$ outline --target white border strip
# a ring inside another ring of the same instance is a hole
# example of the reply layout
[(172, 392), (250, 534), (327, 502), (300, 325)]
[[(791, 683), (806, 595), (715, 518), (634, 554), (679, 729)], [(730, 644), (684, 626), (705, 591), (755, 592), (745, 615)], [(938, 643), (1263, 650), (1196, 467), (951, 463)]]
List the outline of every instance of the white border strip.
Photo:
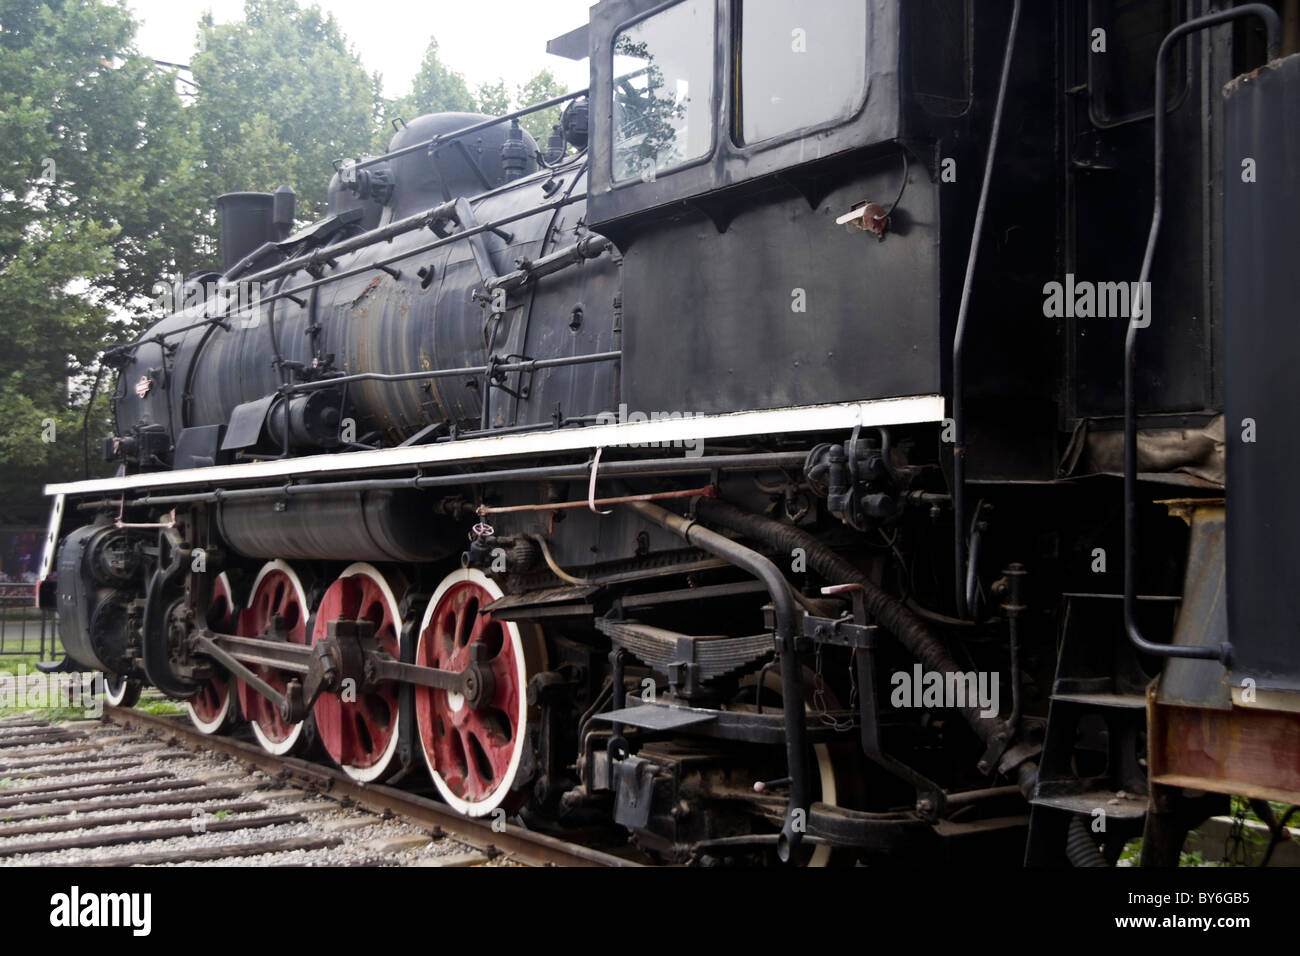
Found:
[(62, 516), (65, 504), (65, 497), (63, 493), (55, 493), (47, 528), (47, 536), (44, 543), (38, 581), (43, 583), (53, 571), (55, 562)]
[(944, 420), (944, 398), (938, 395), (921, 396), (695, 417), (687, 419), (618, 423), (577, 428), (513, 434), (426, 445), (203, 468), (150, 473), (45, 486), (45, 495), (76, 495), (216, 483), (375, 470), (622, 446), (671, 446), (672, 442), (777, 434), (936, 422)]

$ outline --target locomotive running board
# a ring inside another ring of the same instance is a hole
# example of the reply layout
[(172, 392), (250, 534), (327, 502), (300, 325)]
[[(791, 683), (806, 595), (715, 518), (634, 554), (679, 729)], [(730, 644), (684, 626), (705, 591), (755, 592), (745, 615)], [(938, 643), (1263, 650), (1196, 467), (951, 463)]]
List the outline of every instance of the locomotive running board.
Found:
[(616, 447), (697, 448), (702, 440), (826, 431), (939, 422), (944, 417), (944, 398), (940, 394), (681, 418), (628, 422), (460, 440), (430, 445), (312, 456), (281, 461), (270, 461), (141, 474), (44, 486), (46, 495), (79, 495), (184, 486), (208, 486), (222, 483), (385, 470), (499, 458), (533, 456)]

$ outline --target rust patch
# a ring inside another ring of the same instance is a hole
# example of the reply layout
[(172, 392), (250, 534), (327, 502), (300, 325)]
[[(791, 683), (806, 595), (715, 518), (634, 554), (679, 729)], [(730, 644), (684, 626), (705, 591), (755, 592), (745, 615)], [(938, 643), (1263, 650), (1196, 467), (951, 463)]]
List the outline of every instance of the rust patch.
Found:
[(1149, 770), (1152, 783), (1248, 796), (1291, 803), (1300, 802), (1300, 714), (1239, 707), (1224, 711), (1149, 703)]
[(371, 295), (381, 282), (384, 277), (379, 274), (370, 281), (356, 298), (352, 301), (351, 305), (355, 307), (364, 299)]

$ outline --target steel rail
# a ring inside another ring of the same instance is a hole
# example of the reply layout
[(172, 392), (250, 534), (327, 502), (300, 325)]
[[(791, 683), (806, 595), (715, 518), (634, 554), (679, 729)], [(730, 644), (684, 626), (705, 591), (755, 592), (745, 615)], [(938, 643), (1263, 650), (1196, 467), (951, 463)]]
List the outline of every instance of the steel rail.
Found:
[(359, 806), (380, 814), (387, 812), (463, 842), (492, 857), (501, 855), (529, 866), (595, 866), (628, 867), (643, 864), (512, 825), (464, 817), (440, 803), (386, 785), (356, 783), (342, 771), (297, 758), (272, 756), (253, 744), (225, 737), (203, 735), (175, 719), (124, 708), (105, 706), (104, 717), (121, 726), (164, 734), (190, 749), (220, 752), (262, 770), (331, 796), (348, 798)]

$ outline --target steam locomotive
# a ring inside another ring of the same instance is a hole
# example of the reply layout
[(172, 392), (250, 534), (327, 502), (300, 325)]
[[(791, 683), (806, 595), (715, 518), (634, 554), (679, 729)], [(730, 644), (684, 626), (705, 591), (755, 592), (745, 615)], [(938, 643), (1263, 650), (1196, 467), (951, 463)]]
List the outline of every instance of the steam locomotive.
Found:
[[(1175, 864), (1187, 830), (1239, 797), (1300, 803), (1300, 620), (1292, 577), (1300, 556), (1294, 429), (1297, 272), (1300, 25), (1268, 5), (1150, 0), (908, 0), (600, 0), (586, 25), (550, 42), (549, 52), (591, 62), (591, 88), (505, 117), (439, 113), (402, 125), (385, 154), (340, 162), (323, 220), (296, 224), (292, 189), (220, 197), (222, 271), (189, 278), (193, 295), (136, 341), (108, 352), (115, 432), (102, 446), (117, 475), (48, 486), (54, 503), (44, 572), (55, 575), (61, 637), (71, 663), (105, 672), (112, 701), (129, 705), (146, 683), (181, 701), (205, 733), (249, 732), (271, 753), (315, 752), (359, 780), (429, 786), (461, 814), (505, 819), (663, 862), (722, 865), (1008, 860), (1035, 865), (1106, 865), (1139, 835), (1144, 864)], [(525, 113), (563, 107), (544, 146), (518, 124)]]

